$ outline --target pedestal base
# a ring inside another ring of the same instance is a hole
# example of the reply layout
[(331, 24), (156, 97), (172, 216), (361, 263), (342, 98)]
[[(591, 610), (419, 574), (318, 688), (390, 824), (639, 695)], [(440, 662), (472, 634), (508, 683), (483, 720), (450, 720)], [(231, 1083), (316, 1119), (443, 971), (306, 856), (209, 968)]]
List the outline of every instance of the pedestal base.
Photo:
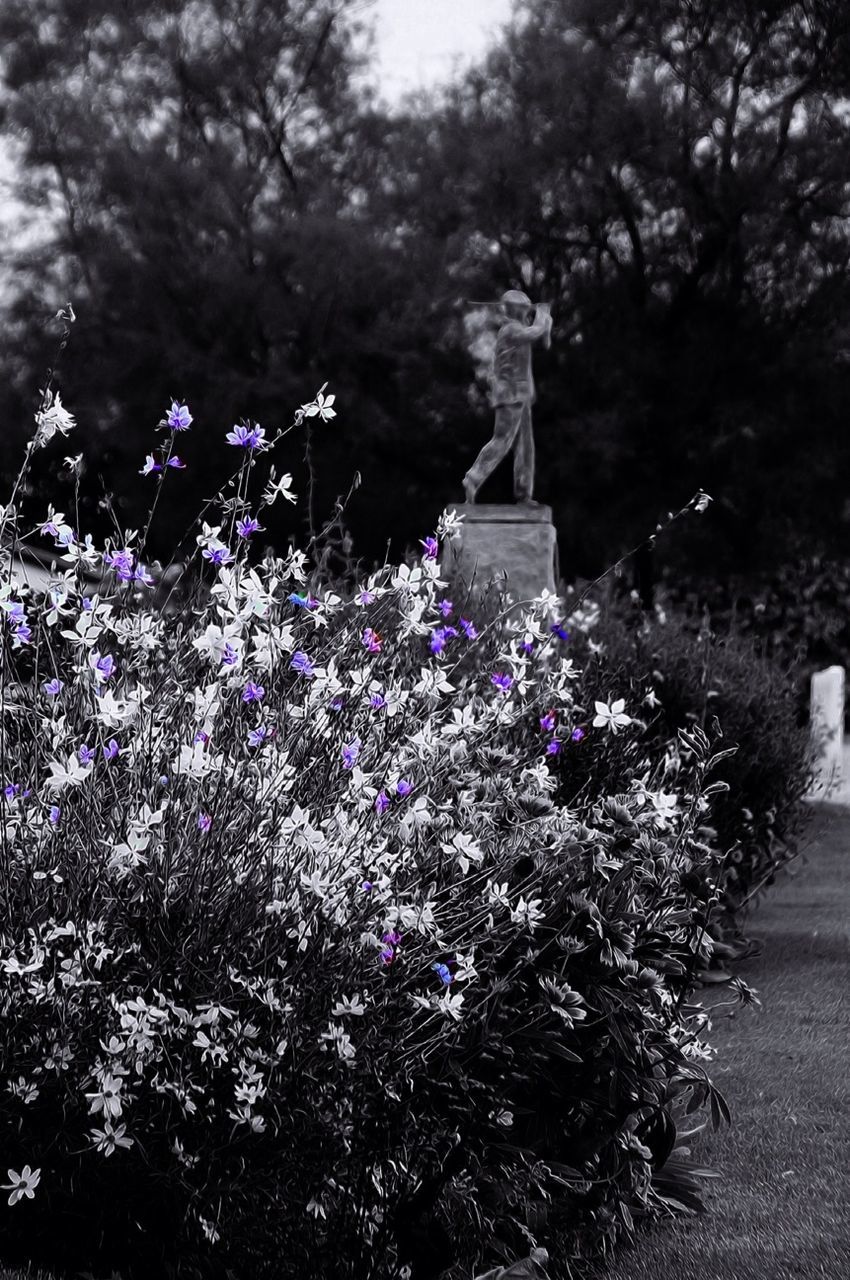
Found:
[(549, 506), (528, 507), (504, 504), (460, 504), (455, 508), (464, 521), (460, 531), (446, 546), (443, 562), (443, 576), (478, 592), (484, 590), (493, 583), (504, 588), (516, 600), (530, 600), (546, 589), (554, 594), (556, 587), (556, 537)]

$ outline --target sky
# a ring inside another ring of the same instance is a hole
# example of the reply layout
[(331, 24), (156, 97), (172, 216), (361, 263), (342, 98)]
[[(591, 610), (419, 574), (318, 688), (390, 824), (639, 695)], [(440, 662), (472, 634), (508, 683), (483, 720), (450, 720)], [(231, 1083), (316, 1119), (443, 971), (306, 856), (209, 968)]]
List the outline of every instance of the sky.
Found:
[[(430, 87), (450, 76), (456, 65), (469, 63), (479, 58), (510, 15), (513, 0), (363, 0), (363, 12), (374, 22), (377, 83), (382, 97), (390, 103), (396, 102), (407, 92)], [(14, 170), (7, 148), (0, 143), (0, 255), (11, 239), (20, 235), (23, 209), (9, 196)]]
[(491, 39), (508, 18), (512, 7), (511, 0), (373, 0), (372, 4), (364, 7), (374, 22), (376, 31), (376, 53), (379, 63), (380, 89), (383, 96), (391, 101), (396, 100), (406, 91), (429, 87), (450, 75), (456, 62), (469, 63), (484, 53)]

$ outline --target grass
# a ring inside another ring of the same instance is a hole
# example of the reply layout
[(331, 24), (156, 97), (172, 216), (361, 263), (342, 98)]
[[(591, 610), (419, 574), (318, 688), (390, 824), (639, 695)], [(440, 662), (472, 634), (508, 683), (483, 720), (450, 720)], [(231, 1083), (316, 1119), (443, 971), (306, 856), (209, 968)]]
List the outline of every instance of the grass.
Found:
[(712, 1041), (718, 1049), (713, 1075), (733, 1110), (733, 1128), (697, 1140), (696, 1155), (723, 1175), (708, 1191), (709, 1214), (660, 1224), (646, 1233), (605, 1272), (605, 1280), (818, 1280), (844, 1280), (850, 1273), (850, 1214), (846, 1205), (850, 1160), (850, 814), (822, 808), (806, 858), (772, 888), (750, 920), (750, 933), (765, 944), (761, 956), (742, 967), (742, 976), (759, 991), (764, 1009), (717, 1016)]

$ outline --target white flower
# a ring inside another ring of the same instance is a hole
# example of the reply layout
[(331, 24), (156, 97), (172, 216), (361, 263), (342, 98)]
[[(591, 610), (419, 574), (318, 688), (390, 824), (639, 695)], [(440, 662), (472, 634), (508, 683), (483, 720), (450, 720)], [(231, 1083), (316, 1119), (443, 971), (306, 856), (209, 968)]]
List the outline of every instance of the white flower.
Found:
[(331, 1017), (340, 1017), (348, 1015), (363, 1016), (366, 1011), (365, 1006), (362, 1002), (359, 995), (356, 994), (352, 997), (344, 997), (331, 1009)]
[(670, 819), (674, 817), (678, 810), (678, 797), (672, 793), (659, 792), (655, 793), (647, 793), (659, 818), (660, 825), (666, 826)]
[(96, 716), (99, 721), (108, 728), (119, 729), (124, 727), (133, 721), (139, 713), (141, 703), (147, 691), (138, 692), (125, 699), (116, 698), (112, 692), (108, 690), (98, 697), (96, 708)]
[(74, 417), (62, 406), (59, 394), (47, 392), (45, 405), (35, 416), (37, 430), (34, 442), (34, 448), (40, 448), (46, 446), (57, 433), (67, 436), (76, 425)]
[(8, 1184), (2, 1184), (2, 1189), (11, 1191), (8, 1199), (8, 1203), (11, 1207), (24, 1197), (34, 1200), (34, 1193), (40, 1181), (41, 1169), (32, 1170), (29, 1165), (25, 1165), (19, 1174), (12, 1167), (7, 1170)]
[(340, 1028), (329, 1022), (327, 1031), (322, 1033), (319, 1038), (323, 1045), (333, 1045), (341, 1061), (349, 1062), (355, 1058), (355, 1049), (348, 1034)]
[(480, 864), (483, 860), (485, 854), (475, 839), (466, 833), (460, 832), (455, 835), (451, 843), (442, 843), (442, 849), (445, 854), (455, 856), (462, 874), (467, 875), (471, 863)]
[(625, 703), (624, 699), (619, 699), (610, 704), (599, 701), (595, 702), (596, 715), (593, 721), (593, 727), (608, 727), (611, 732), (616, 734), (621, 729), (632, 723), (632, 719), (624, 711)]
[(292, 476), (289, 472), (275, 482), (272, 475), (263, 493), (263, 505), (272, 505), (279, 496), (294, 504), (297, 500), (296, 494), (291, 491)]
[(460, 1021), (462, 1016), (462, 1007), (464, 1000), (464, 994), (460, 991), (453, 992), (448, 988), (443, 996), (438, 1003), (438, 1008), (442, 1011), (444, 1015), (455, 1021)]
[(122, 1104), (120, 1093), (123, 1086), (123, 1080), (107, 1071), (103, 1075), (99, 1090), (85, 1095), (90, 1102), (90, 1113), (94, 1114), (102, 1112), (104, 1116), (116, 1118), (120, 1116), (122, 1111)]
[(91, 765), (83, 766), (76, 754), (72, 752), (68, 757), (65, 766), (57, 761), (50, 761), (48, 765), (52, 775), (47, 781), (46, 786), (52, 790), (61, 790), (67, 786), (79, 786), (84, 782), (91, 772)]
[(333, 406), (335, 399), (335, 395), (324, 396), (324, 386), (317, 394), (315, 401), (302, 405), (301, 408), (305, 417), (320, 416), (323, 421), (329, 421), (337, 415)]
[(464, 520), (464, 516), (458, 514), (455, 509), (445, 509), (439, 518), (437, 524), (437, 535), (440, 540), (450, 539), (459, 533), (462, 529)]
[(711, 501), (713, 501), (712, 497), (703, 491), (700, 490), (693, 501), (694, 509), (697, 513), (704, 513), (707, 509)]
[(122, 1123), (115, 1129), (108, 1120), (102, 1129), (93, 1129), (90, 1134), (96, 1150), (100, 1151), (108, 1158), (116, 1149), (121, 1148), (129, 1149), (133, 1144), (133, 1139), (126, 1135), (126, 1126)]
[(220, 754), (216, 756), (206, 754), (203, 742), (180, 746), (179, 755), (172, 761), (171, 768), (175, 774), (187, 776), (195, 780), (203, 780), (210, 772), (220, 771), (223, 765), (223, 756)]
[(514, 924), (526, 924), (533, 930), (543, 917), (542, 901), (538, 898), (527, 901), (521, 896), (516, 908), (511, 911), (511, 919)]

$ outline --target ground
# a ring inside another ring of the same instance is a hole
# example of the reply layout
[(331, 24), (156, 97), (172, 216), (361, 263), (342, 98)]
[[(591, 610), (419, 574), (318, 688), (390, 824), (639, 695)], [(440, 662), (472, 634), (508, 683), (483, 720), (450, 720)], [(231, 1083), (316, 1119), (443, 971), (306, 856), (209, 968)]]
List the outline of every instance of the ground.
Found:
[(697, 1141), (698, 1158), (723, 1174), (708, 1194), (710, 1212), (702, 1218), (665, 1223), (642, 1237), (606, 1274), (606, 1280), (845, 1280), (850, 1274), (850, 1060), (850, 813), (825, 805), (818, 811), (804, 857), (766, 895), (751, 917), (749, 933), (763, 942), (762, 955), (742, 966), (741, 975), (760, 992), (762, 1010), (745, 1009), (716, 1020), (712, 1042), (718, 1048), (712, 1076), (725, 1095), (733, 1112), (733, 1128)]

